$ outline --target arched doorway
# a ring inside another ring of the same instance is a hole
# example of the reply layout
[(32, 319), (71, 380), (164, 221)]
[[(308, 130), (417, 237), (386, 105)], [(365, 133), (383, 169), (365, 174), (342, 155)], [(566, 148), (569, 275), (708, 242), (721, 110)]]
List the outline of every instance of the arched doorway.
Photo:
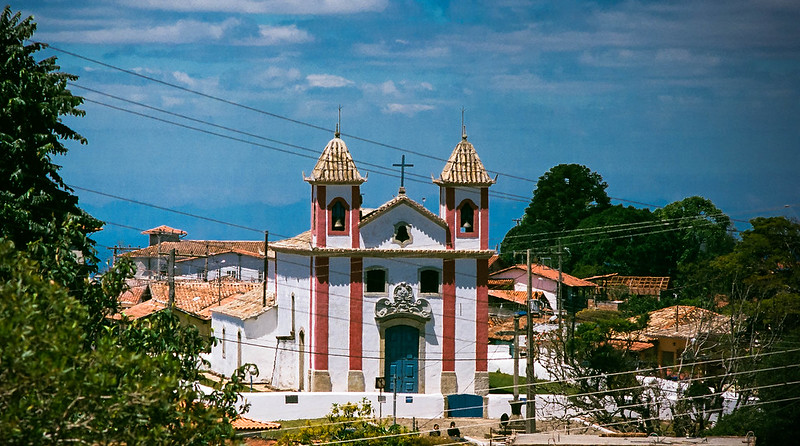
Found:
[(396, 381), (398, 392), (409, 393), (417, 393), (419, 388), (419, 329), (408, 325), (396, 325), (385, 329), (385, 350), (384, 375), (386, 379), (386, 390), (392, 392)]

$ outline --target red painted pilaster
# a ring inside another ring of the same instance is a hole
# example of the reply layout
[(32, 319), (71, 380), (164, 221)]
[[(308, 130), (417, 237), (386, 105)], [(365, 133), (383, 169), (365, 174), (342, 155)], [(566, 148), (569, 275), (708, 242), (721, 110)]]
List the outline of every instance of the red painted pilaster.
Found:
[(476, 283), (477, 287), (476, 297), (477, 301), (476, 306), (476, 371), (487, 371), (488, 367), (487, 361), (488, 353), (488, 277), (488, 259), (477, 259)]
[(447, 249), (454, 249), (454, 245), (458, 229), (456, 222), (455, 195), (455, 192), (453, 188), (447, 187), (445, 191), (446, 215), (445, 220), (448, 226), (447, 241)]
[(481, 189), (480, 217), (480, 249), (484, 250), (488, 249), (489, 231), (489, 207), (488, 188), (486, 187)]
[(362, 370), (363, 330), (363, 281), (362, 277), (363, 265), (363, 258), (351, 258), (350, 287), (350, 303), (349, 356), (349, 370)]
[(351, 209), (350, 222), (351, 228), (350, 232), (352, 244), (351, 248), (360, 248), (360, 233), (359, 231), (361, 198), (359, 186), (352, 186)]
[(327, 224), (326, 193), (326, 187), (318, 184), (317, 189), (315, 214), (316, 212), (316, 218), (315, 227), (317, 246), (322, 247), (326, 246)]
[(315, 287), (314, 324), (314, 359), (313, 366), (315, 370), (328, 370), (329, 323), (328, 319), (329, 307), (329, 258), (325, 257), (317, 257), (315, 260), (315, 268), (314, 273)]
[(455, 321), (456, 309), (455, 260), (450, 259), (448, 260), (443, 260), (443, 281), (442, 288), (443, 310), (442, 361), (442, 371), (455, 371)]

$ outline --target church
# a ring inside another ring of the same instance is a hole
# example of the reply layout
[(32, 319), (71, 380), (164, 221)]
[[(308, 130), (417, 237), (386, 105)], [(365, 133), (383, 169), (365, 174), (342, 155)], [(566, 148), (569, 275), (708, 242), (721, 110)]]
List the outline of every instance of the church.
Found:
[(367, 179), (361, 175), (338, 129), (306, 180), (310, 185), (310, 230), (291, 238), (271, 243), (266, 289), (212, 310), (212, 331), (220, 341), (213, 349), (210, 356), (213, 371), (229, 375), (238, 364), (255, 363), (260, 369), (258, 380), (276, 389), (319, 392), (370, 392), (381, 386), (383, 390), (410, 393), (448, 394), (467, 393), (482, 395), (488, 394), (488, 262), (494, 251), (489, 249), (489, 209), (488, 188), (494, 183), (464, 132), (438, 178), (431, 180), (440, 187), (438, 215), (407, 196), (403, 184), (391, 200), (373, 209), (363, 209), (361, 189)]

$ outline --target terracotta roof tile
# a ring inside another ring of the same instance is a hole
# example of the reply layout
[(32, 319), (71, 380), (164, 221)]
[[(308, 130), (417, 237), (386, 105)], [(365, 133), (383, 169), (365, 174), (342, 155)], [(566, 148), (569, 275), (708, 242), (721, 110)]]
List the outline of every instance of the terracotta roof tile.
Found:
[(237, 430), (264, 430), (281, 429), (281, 423), (271, 422), (260, 422), (240, 416), (231, 421), (232, 426)]
[[(151, 299), (133, 306), (122, 311), (122, 314), (132, 320), (135, 320), (149, 315), (166, 308), (166, 305)], [(115, 319), (119, 319), (117, 316)]]
[[(260, 289), (261, 284), (245, 282), (229, 282), (225, 281), (215, 282), (201, 282), (175, 281), (175, 308), (205, 320), (211, 319), (211, 310), (213, 306), (220, 306), (256, 288)], [(164, 305), (168, 305), (169, 297), (169, 291), (167, 282), (154, 282), (149, 285), (152, 299)]]
[[(489, 290), (488, 293), (489, 296), (523, 305), (525, 305), (527, 300), (527, 291), (501, 290)], [(544, 293), (540, 291), (533, 291), (532, 294), (532, 299), (536, 299), (540, 300), (544, 298)]]
[(359, 174), (352, 157), (343, 140), (337, 136), (330, 141), (324, 149), (311, 173), (305, 180), (311, 183), (340, 184), (360, 184), (367, 180)]
[(176, 249), (176, 255), (182, 257), (191, 256), (198, 257), (208, 255), (216, 255), (229, 252), (263, 258), (264, 252), (264, 241), (224, 241), (202, 240), (183, 240), (178, 242), (163, 242), (159, 245), (154, 245), (122, 254), (123, 257), (155, 257), (159, 255), (165, 255), (172, 249)]
[(438, 179), (434, 181), (436, 184), (447, 185), (463, 185), (486, 186), (492, 185), (496, 182), (489, 176), (474, 147), (464, 136), (461, 141), (457, 144)]
[(125, 308), (129, 308), (142, 302), (144, 296), (146, 296), (148, 288), (147, 285), (141, 285), (137, 286), (134, 286), (129, 289), (125, 291), (119, 296), (118, 300), (121, 307)]
[(142, 234), (146, 235), (157, 234), (175, 234), (183, 236), (187, 235), (187, 232), (182, 230), (170, 227), (165, 225), (162, 225), (155, 228), (150, 229), (142, 232)]
[(210, 312), (225, 314), (242, 320), (254, 317), (262, 314), (274, 306), (274, 293), (267, 291), (267, 304), (263, 307), (263, 288), (259, 285), (257, 288), (242, 295), (232, 296), (229, 301), (221, 306), (213, 306), (209, 308)]
[(658, 296), (663, 291), (668, 289), (670, 278), (666, 276), (622, 276), (615, 274), (591, 277), (583, 280), (590, 281), (606, 288), (622, 288), (627, 289), (630, 294)]
[[(531, 264), (531, 270), (532, 274), (547, 278), (554, 281), (558, 281), (559, 274), (558, 270), (539, 264)], [(570, 275), (562, 272), (561, 274), (562, 282), (565, 285), (573, 287), (596, 287), (596, 284)], [(491, 275), (495, 276), (512, 269), (519, 269), (524, 272), (527, 269), (525, 264), (519, 264), (496, 272)]]

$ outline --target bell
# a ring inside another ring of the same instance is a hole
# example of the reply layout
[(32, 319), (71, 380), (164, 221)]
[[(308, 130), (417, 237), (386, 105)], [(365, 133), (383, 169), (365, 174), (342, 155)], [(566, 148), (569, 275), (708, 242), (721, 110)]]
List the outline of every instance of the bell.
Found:
[(333, 230), (341, 231), (345, 230), (344, 223), (342, 219), (341, 218), (337, 218), (334, 222), (333, 226)]

